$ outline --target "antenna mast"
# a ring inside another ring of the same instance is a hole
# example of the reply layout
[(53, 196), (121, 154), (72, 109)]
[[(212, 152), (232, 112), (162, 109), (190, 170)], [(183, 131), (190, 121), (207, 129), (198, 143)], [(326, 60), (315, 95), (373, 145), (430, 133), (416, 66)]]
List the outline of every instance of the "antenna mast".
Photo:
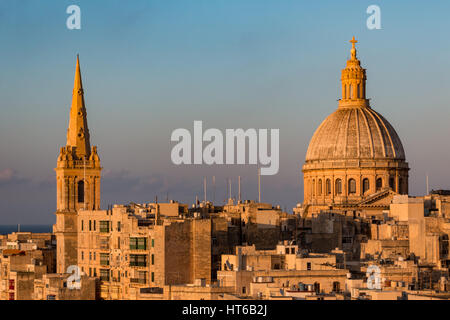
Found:
[(238, 176), (238, 199), (240, 203), (241, 201), (241, 176)]
[(260, 169), (258, 166), (258, 202), (261, 202), (261, 180), (260, 173)]
[(207, 181), (205, 176), (204, 178), (204, 201), (205, 205), (207, 201)]

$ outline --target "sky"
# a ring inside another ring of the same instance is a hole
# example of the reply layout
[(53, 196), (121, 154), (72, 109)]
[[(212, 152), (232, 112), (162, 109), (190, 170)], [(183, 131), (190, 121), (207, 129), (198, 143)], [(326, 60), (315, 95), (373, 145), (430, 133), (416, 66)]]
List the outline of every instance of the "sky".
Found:
[[(309, 141), (318, 125), (337, 108), (337, 101), (340, 97), (340, 72), (350, 54), (350, 38), (356, 36), (358, 56), (367, 72), (367, 92), (372, 108), (383, 115), (394, 127), (402, 140), (410, 170), (410, 195), (423, 195), (426, 191), (426, 174), (429, 178), (430, 189), (450, 188), (449, 118), (450, 80), (449, 1), (378, 1), (222, 0), (192, 0), (74, 1), (0, 0), (0, 108), (0, 224), (51, 224), (55, 222), (56, 196), (55, 166), (60, 147), (65, 145), (76, 59), (79, 53), (92, 146), (97, 145), (102, 164), (102, 208), (110, 204), (171, 199), (190, 204), (203, 195), (203, 176), (208, 180), (208, 198), (222, 204), (227, 195), (226, 180), (231, 177), (233, 196), (237, 194), (237, 176), (242, 176), (242, 198), (256, 200), (258, 196), (256, 165), (173, 165), (170, 158), (172, 130), (185, 128), (192, 132), (194, 120), (203, 120), (203, 128), (255, 128), (280, 129), (280, 168), (277, 175), (262, 177), (262, 200), (290, 210), (304, 199), (301, 169)], [(81, 8), (81, 30), (68, 30), (66, 8), (73, 3)], [(366, 25), (368, 5), (377, 4), (381, 10), (381, 30), (369, 30)], [(217, 180), (214, 196), (211, 185), (212, 175)]]

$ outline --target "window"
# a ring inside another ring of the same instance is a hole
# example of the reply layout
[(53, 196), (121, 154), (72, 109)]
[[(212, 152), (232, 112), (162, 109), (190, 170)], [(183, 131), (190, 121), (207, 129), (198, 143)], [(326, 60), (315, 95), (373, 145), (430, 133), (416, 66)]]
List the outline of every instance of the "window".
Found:
[(151, 282), (154, 282), (154, 272), (151, 272)]
[(117, 231), (120, 232), (121, 230), (121, 224), (119, 220), (117, 223)]
[(322, 181), (320, 178), (318, 181), (318, 195), (320, 196), (322, 193)]
[(84, 253), (85, 252), (81, 251), (81, 260), (84, 260)]
[(340, 283), (336, 281), (337, 282), (333, 282), (333, 291), (336, 292), (340, 292)]
[(340, 179), (336, 179), (335, 184), (336, 195), (342, 194), (342, 180)]
[(130, 254), (130, 266), (134, 266), (143, 267), (147, 266), (147, 257), (146, 255), (134, 254)]
[(151, 264), (154, 265), (154, 254), (152, 254), (151, 257)]
[(106, 233), (109, 232), (110, 222), (108, 221), (100, 221), (100, 232)]
[(349, 98), (352, 99), (353, 99), (353, 93), (352, 86), (350, 83), (349, 88)]
[(390, 177), (389, 180), (389, 187), (393, 190), (395, 190), (395, 181), (394, 177)]
[(89, 220), (89, 231), (93, 230), (92, 229), (92, 222), (93, 221)]
[(315, 181), (313, 178), (312, 183), (312, 195), (315, 196)]
[(110, 271), (107, 269), (100, 269), (100, 280), (105, 281), (109, 281), (110, 279)]
[(81, 231), (85, 230), (84, 229), (84, 222), (85, 221), (81, 220)]
[(326, 194), (329, 195), (331, 194), (331, 183), (330, 179), (327, 179), (326, 182)]
[(152, 247), (154, 247), (154, 239), (152, 239), (151, 244)]
[(100, 264), (103, 266), (109, 266), (110, 264), (110, 255), (107, 253), (100, 253)]
[(363, 181), (363, 193), (367, 192), (368, 190), (369, 192), (370, 183), (369, 185), (369, 180), (368, 178), (364, 178)]
[(146, 250), (147, 248), (147, 239), (142, 237), (140, 238), (133, 237), (131, 238), (130, 239), (130, 249), (133, 250)]
[(399, 192), (400, 194), (404, 194), (405, 193), (404, 188), (405, 190), (404, 186), (404, 182), (403, 178), (400, 178), (399, 181)]
[(382, 179), (380, 178), (379, 177), (376, 181), (376, 189), (377, 191), (381, 190), (382, 186)]
[(96, 231), (96, 220), (93, 220), (93, 230)]
[(311, 262), (307, 262), (307, 270), (311, 270)]
[(356, 181), (353, 179), (349, 179), (348, 184), (348, 193), (351, 194), (355, 194), (356, 192)]
[(84, 180), (83, 182), (82, 180), (78, 182), (78, 203), (83, 203), (84, 201)]
[(314, 290), (316, 293), (320, 293), (320, 289), (321, 291), (320, 287), (320, 283), (316, 282), (315, 284), (314, 282)]
[(147, 272), (143, 271), (139, 271), (137, 274), (138, 278), (134, 279), (131, 280), (135, 280), (131, 282), (136, 282), (142, 284), (148, 283), (147, 282)]
[(360, 98), (360, 85), (358, 82), (357, 87), (357, 98)]

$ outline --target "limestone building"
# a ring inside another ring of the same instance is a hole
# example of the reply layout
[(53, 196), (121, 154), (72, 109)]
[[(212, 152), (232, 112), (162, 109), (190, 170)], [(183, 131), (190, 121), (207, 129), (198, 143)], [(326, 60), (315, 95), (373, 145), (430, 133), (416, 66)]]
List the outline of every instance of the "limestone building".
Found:
[(66, 146), (61, 148), (56, 167), (57, 197), (56, 223), (53, 228), (57, 241), (57, 273), (65, 273), (68, 266), (77, 264), (77, 211), (81, 209), (90, 210), (100, 209), (100, 175), (101, 171), (100, 160), (95, 146), (91, 147), (86, 112), (79, 60), (77, 55), (75, 76)]
[(364, 205), (395, 193), (408, 194), (408, 164), (405, 160), (405, 153), (399, 137), (390, 123), (381, 115), (372, 109), (366, 96), (366, 70), (362, 67), (357, 57), (355, 45), (356, 41), (353, 37), (352, 42), (351, 56), (341, 74), (342, 92), (342, 97), (339, 101), (337, 109), (322, 122), (313, 135), (307, 150), (305, 162), (302, 169), (304, 176), (304, 209), (310, 212), (316, 212), (326, 208), (343, 208)]
[(184, 211), (184, 207), (177, 202), (161, 204), (157, 203), (118, 205), (106, 210), (79, 210), (78, 217), (78, 264), (82, 273), (92, 277), (100, 277), (100, 298), (105, 299), (129, 299), (134, 289), (138, 290), (144, 288), (178, 284), (193, 283), (197, 279), (204, 279), (209, 283), (211, 279), (211, 219), (185, 219), (179, 218), (180, 213)]

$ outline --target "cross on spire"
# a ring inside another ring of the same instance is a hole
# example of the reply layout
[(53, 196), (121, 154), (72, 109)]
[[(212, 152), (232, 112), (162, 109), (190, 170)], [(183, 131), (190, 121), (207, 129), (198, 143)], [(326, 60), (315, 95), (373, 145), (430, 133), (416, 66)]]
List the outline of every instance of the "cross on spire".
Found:
[(352, 48), (355, 48), (355, 44), (359, 41), (355, 40), (355, 39), (354, 35), (351, 40), (348, 42), (352, 43)]
[(354, 60), (356, 59), (356, 50), (355, 45), (358, 41), (356, 40), (354, 36), (353, 36), (351, 40), (348, 42), (352, 43), (351, 55), (351, 59)]

